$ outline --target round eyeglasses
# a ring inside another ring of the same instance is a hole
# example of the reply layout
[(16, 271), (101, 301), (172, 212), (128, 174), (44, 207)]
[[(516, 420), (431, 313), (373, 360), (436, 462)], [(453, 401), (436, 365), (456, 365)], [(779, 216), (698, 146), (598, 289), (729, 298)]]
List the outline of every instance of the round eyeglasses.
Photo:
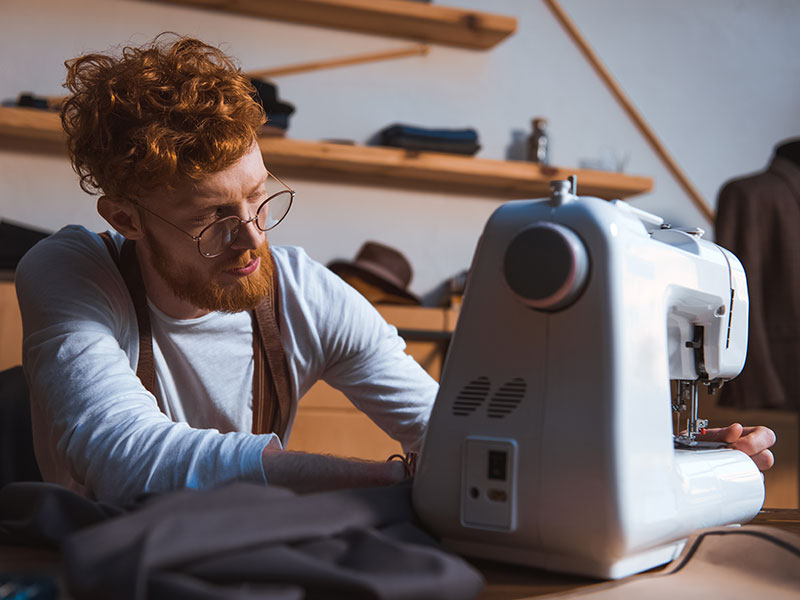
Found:
[(214, 258), (221, 255), (234, 244), (242, 227), (254, 223), (261, 232), (266, 232), (274, 228), (284, 220), (292, 205), (295, 192), (279, 179), (270, 173), (270, 175), (286, 188), (270, 195), (259, 205), (254, 216), (246, 221), (234, 215), (217, 220), (202, 229), (198, 235), (193, 235), (145, 206), (135, 202), (136, 205), (182, 232), (196, 242), (199, 253), (206, 258)]

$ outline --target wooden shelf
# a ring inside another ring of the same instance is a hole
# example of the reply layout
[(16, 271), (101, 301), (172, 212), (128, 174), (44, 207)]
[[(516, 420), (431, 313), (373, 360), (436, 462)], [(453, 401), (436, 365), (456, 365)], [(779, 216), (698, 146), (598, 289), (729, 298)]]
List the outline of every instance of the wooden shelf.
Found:
[[(261, 137), (259, 144), (268, 168), (274, 168), (279, 175), (350, 183), (397, 187), (465, 195), (515, 199), (543, 197), (549, 195), (549, 181), (556, 179), (564, 179), (573, 174), (577, 175), (579, 193), (608, 199), (625, 198), (652, 190), (652, 178), (606, 172), (540, 165), (519, 161), (503, 161), (432, 152), (415, 152), (394, 148), (350, 145), (305, 141), (276, 137)], [(5, 147), (38, 151), (64, 151), (63, 131), (57, 114), (36, 109), (0, 107), (0, 140)]]
[(262, 138), (258, 141), (268, 168), (290, 169), (292, 174), (298, 175), (315, 173), (315, 177), (336, 180), (429, 189), (471, 195), (487, 195), (507, 199), (518, 199), (549, 196), (549, 182), (555, 179), (565, 179), (570, 175), (577, 175), (579, 193), (608, 199), (623, 198), (652, 190), (652, 178), (622, 175), (616, 173), (540, 165), (519, 161), (504, 161), (433, 152), (417, 152), (394, 148), (350, 145), (304, 141), (282, 138)]
[(64, 142), (64, 133), (57, 113), (38, 109), (11, 107), (0, 107), (0, 137), (12, 140), (38, 141), (63, 146)]
[(158, 3), (199, 7), (246, 15), (311, 25), (355, 31), (483, 50), (491, 48), (516, 31), (517, 21), (512, 17), (482, 12), (401, 0), (240, 0), (233, 2), (226, 0), (149, 0)]

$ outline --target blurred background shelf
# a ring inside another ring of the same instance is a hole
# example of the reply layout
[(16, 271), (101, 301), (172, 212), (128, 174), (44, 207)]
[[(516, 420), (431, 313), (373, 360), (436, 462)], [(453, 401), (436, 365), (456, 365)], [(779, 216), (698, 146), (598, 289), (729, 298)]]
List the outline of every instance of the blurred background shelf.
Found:
[[(521, 199), (548, 196), (550, 181), (577, 175), (579, 193), (608, 199), (625, 198), (650, 191), (653, 186), (652, 178), (608, 172), (540, 165), (521, 161), (504, 161), (433, 152), (416, 152), (403, 149), (306, 141), (277, 137), (261, 137), (259, 144), (267, 166), (276, 169), (282, 176), (391, 187), (401, 187), (454, 194), (486, 196), (503, 199)], [(55, 153), (64, 153), (63, 131), (57, 114), (39, 109), (4, 107), (0, 109), (0, 147), (13, 150)]]
[(226, 0), (148, 0), (154, 2), (218, 10), (226, 12), (303, 24), (409, 39), (480, 50), (491, 48), (516, 31), (518, 21), (513, 17), (472, 10), (399, 0), (270, 0), (239, 0), (233, 3)]

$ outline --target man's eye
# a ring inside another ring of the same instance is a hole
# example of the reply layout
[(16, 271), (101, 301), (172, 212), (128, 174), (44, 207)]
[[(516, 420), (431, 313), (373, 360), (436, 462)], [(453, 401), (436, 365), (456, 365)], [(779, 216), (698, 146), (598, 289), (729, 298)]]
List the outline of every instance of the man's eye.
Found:
[(219, 219), (225, 216), (223, 208), (217, 208), (216, 210), (194, 220), (195, 224), (200, 225), (206, 225), (210, 224)]

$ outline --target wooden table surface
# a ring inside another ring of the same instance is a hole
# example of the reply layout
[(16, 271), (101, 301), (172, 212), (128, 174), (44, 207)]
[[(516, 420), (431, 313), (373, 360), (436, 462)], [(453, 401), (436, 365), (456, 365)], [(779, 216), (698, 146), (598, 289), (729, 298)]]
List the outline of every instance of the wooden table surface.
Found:
[[(487, 561), (471, 560), (470, 562), (483, 573), (487, 581), (487, 586), (479, 597), (480, 600), (521, 600), (527, 598), (566, 592), (572, 589), (582, 589), (605, 582), (600, 580), (553, 573), (535, 568), (501, 564)], [(800, 509), (762, 509), (750, 524), (775, 527), (800, 536)], [(666, 565), (649, 571), (649, 573), (663, 569)]]
[[(479, 597), (480, 600), (520, 600), (555, 593), (562, 593), (574, 589), (584, 589), (604, 582), (599, 580), (547, 572), (536, 568), (516, 566), (479, 560), (469, 560), (472, 564), (482, 572), (487, 581), (486, 587)], [(61, 568), (58, 553), (26, 548), (7, 546), (0, 546), (0, 573), (28, 573), (51, 577), (61, 582)], [(763, 509), (750, 524), (769, 526), (800, 535), (800, 509)], [(60, 598), (68, 598), (65, 593)]]

